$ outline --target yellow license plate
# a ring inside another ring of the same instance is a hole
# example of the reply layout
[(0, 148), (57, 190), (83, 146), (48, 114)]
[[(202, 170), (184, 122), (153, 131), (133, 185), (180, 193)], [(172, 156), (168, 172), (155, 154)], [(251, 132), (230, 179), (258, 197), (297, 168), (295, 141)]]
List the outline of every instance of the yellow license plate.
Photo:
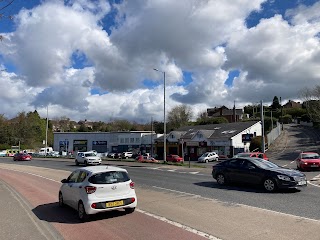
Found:
[(124, 205), (124, 201), (122, 200), (118, 201), (110, 202), (106, 203), (106, 206), (107, 208), (120, 206)]

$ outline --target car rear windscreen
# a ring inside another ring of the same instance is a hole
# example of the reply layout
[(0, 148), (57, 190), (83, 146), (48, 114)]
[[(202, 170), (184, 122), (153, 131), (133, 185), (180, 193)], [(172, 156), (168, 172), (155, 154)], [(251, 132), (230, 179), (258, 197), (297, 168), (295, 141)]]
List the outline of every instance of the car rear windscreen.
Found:
[(91, 176), (88, 180), (90, 183), (95, 184), (111, 184), (129, 181), (130, 179), (127, 173), (122, 171), (110, 171), (112, 172), (108, 172), (98, 173), (96, 174)]

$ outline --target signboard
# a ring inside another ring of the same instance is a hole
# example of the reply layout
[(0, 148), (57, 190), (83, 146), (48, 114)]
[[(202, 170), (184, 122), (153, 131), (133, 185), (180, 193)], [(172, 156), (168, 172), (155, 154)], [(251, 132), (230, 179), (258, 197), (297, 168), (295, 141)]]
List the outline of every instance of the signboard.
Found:
[(93, 145), (107, 145), (107, 141), (93, 141), (93, 143), (92, 141)]
[(194, 142), (186, 142), (186, 146), (199, 146), (199, 142), (198, 142), (192, 141)]
[(222, 141), (216, 140), (218, 141), (211, 141), (209, 142), (210, 146), (230, 146), (230, 142), (228, 141)]
[(86, 145), (87, 144), (87, 140), (74, 140), (74, 145)]
[(62, 146), (66, 145), (69, 145), (69, 141), (68, 140), (66, 141), (59, 141), (59, 145), (64, 145)]
[(251, 142), (252, 137), (253, 139), (253, 134), (242, 134), (242, 142)]

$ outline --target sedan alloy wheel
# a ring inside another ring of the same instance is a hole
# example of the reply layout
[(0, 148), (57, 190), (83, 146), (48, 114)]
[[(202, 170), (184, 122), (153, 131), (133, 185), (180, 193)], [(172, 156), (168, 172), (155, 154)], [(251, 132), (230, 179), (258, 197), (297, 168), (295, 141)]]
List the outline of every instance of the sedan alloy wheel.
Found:
[(225, 183), (225, 176), (222, 174), (218, 174), (216, 179), (218, 184), (220, 185), (224, 185)]
[(266, 179), (265, 179), (263, 184), (266, 191), (267, 190), (268, 192), (272, 192), (276, 190), (276, 184), (274, 180), (270, 178)]

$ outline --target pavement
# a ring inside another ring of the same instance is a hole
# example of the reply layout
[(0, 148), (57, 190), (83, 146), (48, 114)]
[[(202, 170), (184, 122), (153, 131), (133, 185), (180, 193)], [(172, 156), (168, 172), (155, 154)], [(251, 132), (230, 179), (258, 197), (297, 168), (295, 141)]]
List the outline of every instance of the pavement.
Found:
[(49, 224), (45, 222), (40, 220), (36, 217), (32, 211), (32, 206), (17, 192), (6, 183), (0, 180), (0, 213), (1, 211), (0, 223), (1, 229), (0, 240), (42, 240), (63, 239), (59, 233)]

